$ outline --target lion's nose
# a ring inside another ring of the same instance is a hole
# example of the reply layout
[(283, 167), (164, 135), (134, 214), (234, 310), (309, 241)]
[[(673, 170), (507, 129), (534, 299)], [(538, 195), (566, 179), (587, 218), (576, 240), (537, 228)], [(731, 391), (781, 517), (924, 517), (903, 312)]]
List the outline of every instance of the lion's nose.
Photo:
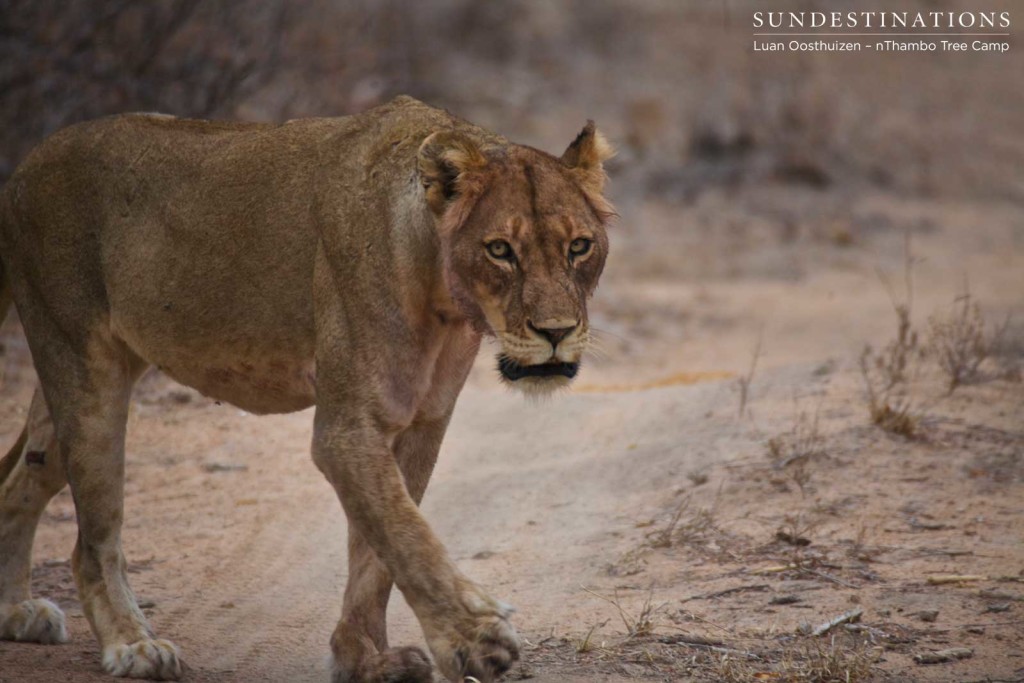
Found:
[(550, 342), (553, 349), (579, 326), (577, 322), (566, 327), (563, 323), (546, 324), (535, 325), (531, 320), (528, 324), (529, 328)]

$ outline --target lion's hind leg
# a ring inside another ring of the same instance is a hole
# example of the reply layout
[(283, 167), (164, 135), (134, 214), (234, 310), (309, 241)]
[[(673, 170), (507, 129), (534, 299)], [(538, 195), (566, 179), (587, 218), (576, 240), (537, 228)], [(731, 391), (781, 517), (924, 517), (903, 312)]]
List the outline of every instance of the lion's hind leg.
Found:
[(54, 431), (75, 503), (79, 534), (72, 558), (72, 567), (82, 609), (101, 645), (103, 669), (116, 676), (168, 680), (182, 676), (177, 647), (168, 641), (156, 639), (139, 607), (126, 579), (126, 562), (120, 545), (123, 516), (125, 435), (132, 384), (147, 365), (102, 325), (78, 326), (71, 335), (58, 328), (44, 315), (27, 315), (23, 318), (39, 376), (52, 416)]
[(38, 388), (33, 397), (26, 424), (18, 440), (0, 463), (0, 546), (3, 550), (0, 554), (0, 639), (44, 643), (59, 643), (68, 641), (64, 614), (55, 604), (46, 599), (32, 598), (30, 590), (31, 559), (33, 542), (38, 522), (49, 500), (65, 486), (67, 479), (55, 444), (52, 423), (41, 393)]

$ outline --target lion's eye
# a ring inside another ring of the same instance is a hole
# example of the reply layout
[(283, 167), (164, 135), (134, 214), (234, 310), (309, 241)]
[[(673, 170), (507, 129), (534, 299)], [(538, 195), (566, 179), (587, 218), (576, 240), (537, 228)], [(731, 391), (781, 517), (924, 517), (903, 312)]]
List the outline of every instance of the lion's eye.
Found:
[(513, 252), (511, 247), (507, 241), (501, 240), (495, 240), (486, 244), (486, 248), (489, 255), (495, 259), (504, 260), (511, 260), (513, 256)]
[(592, 240), (585, 238), (577, 238), (570, 243), (569, 250), (571, 257), (579, 257), (589, 252), (592, 246)]

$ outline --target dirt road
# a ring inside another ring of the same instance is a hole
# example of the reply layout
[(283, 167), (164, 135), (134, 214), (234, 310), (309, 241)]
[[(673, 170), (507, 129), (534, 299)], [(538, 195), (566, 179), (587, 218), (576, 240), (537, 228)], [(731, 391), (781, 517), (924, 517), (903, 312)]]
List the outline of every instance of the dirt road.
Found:
[[(829, 680), (791, 677), (822, 665), (824, 647), (862, 679), (938, 681), (1020, 676), (1022, 666), (1024, 444), (1023, 385), (991, 360), (986, 381), (945, 396), (938, 371), (927, 365), (914, 385), (922, 412), (920, 434), (909, 440), (870, 426), (855, 361), (862, 343), (884, 344), (895, 329), (890, 303), (874, 272), (877, 266), (898, 274), (900, 233), (869, 234), (853, 249), (807, 239), (783, 246), (753, 242), (728, 258), (775, 268), (782, 258), (796, 276), (692, 277), (648, 268), (658, 252), (643, 252), (627, 231), (595, 303), (604, 355), (586, 367), (576, 391), (534, 404), (498, 387), (485, 355), (460, 401), (423, 509), (462, 569), (519, 610), (514, 621), (527, 640), (523, 664), (509, 676), (539, 681), (750, 680), (760, 671), (773, 680)], [(176, 386), (160, 376), (147, 376), (136, 391), (129, 426), (125, 545), (134, 588), (158, 633), (177, 642), (185, 656), (188, 682), (325, 681), (328, 636), (339, 613), (345, 576), (343, 516), (333, 493), (309, 459), (311, 412), (258, 418)], [(968, 208), (940, 211), (880, 198), (873, 207), (899, 221), (932, 221), (915, 240), (918, 256), (916, 322), (951, 301), (957, 288), (949, 273), (969, 272), (972, 291), (994, 317), (1022, 312), (1024, 234), (1009, 210)], [(55, 599), (68, 613), (72, 643), (56, 647), (0, 643), (0, 682), (107, 681), (75, 595), (67, 562), (75, 537), (74, 510), (66, 491), (49, 508), (37, 538), (34, 581), (37, 594)], [(9, 444), (20, 427), (32, 384), (25, 344), (11, 321), (5, 328), (7, 377), (0, 403), (0, 440)], [(815, 452), (802, 472), (771, 458), (768, 442), (799, 431), (800, 415), (815, 415)], [(863, 607), (862, 628), (838, 630), (838, 640), (799, 636), (802, 623), (816, 625), (853, 607)], [(417, 624), (397, 592), (391, 605), (391, 642), (422, 643)], [(914, 664), (913, 654), (962, 645), (974, 650), (971, 659), (929, 667)], [(744, 417), (738, 417), (737, 377), (747, 371), (759, 332), (763, 344)], [(935, 574), (976, 574), (983, 579), (934, 587), (926, 579)], [(647, 227), (663, 237), (663, 246), (685, 253), (670, 225)]]

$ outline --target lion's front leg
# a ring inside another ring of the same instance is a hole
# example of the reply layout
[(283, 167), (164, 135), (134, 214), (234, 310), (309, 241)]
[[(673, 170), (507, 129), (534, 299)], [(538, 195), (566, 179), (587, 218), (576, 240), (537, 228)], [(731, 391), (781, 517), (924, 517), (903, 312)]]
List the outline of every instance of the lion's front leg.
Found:
[(414, 432), (399, 436), (390, 448), (385, 436), (371, 431), (340, 431), (318, 413), (318, 425), (314, 448), (315, 461), (337, 490), (353, 531), (360, 535), (350, 548), (350, 577), (343, 616), (332, 640), (338, 681), (394, 680), (386, 675), (409, 672), (408, 681), (431, 680), (413, 648), (387, 649), (383, 620), (391, 575), (420, 620), (437, 665), (448, 678), (457, 682), (470, 675), (482, 681), (494, 681), (518, 656), (519, 640), (508, 620), (510, 609), (491, 598), (458, 571), (416, 506), (426, 487), (446, 420), (431, 433)]

